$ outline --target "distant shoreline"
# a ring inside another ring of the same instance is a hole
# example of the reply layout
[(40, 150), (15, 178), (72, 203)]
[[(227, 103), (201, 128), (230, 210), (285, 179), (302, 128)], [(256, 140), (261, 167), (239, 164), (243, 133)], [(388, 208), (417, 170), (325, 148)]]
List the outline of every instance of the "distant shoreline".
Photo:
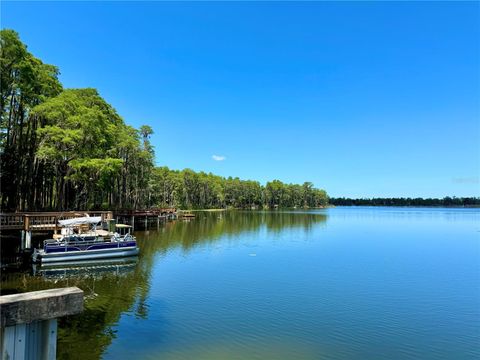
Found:
[(395, 205), (331, 205), (323, 207), (297, 208), (288, 208), (266, 209), (254, 209), (234, 208), (224, 209), (226, 208), (214, 209), (183, 209), (179, 211), (186, 212), (214, 212), (235, 211), (239, 210), (246, 211), (260, 211), (293, 210), (320, 210), (332, 208), (349, 207), (368, 207), (377, 208), (381, 207), (396, 208), (480, 208), (480, 205), (463, 205), (465, 206), (457, 205)]
[(329, 197), (329, 205), (340, 206), (377, 206), (400, 207), (480, 207), (480, 198), (476, 197), (463, 197), (447, 196), (443, 198), (415, 198), (407, 197), (389, 198), (385, 197), (365, 198)]

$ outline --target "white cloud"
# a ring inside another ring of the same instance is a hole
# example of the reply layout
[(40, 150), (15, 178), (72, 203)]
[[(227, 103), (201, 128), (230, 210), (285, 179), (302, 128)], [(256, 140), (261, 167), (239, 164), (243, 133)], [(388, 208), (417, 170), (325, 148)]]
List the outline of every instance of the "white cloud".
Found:
[(212, 155), (212, 159), (216, 161), (223, 161), (227, 158), (225, 156), (219, 155)]
[(452, 182), (458, 184), (476, 184), (480, 183), (480, 177), (476, 176), (471, 176), (473, 177), (464, 177), (452, 178)]

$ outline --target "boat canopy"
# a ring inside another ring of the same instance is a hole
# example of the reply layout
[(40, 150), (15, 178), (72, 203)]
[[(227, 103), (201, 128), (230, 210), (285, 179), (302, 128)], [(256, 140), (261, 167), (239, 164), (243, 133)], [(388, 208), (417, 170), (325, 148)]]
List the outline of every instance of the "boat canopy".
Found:
[(82, 217), (67, 219), (58, 221), (61, 226), (72, 226), (88, 224), (97, 224), (102, 221), (100, 216), (98, 217)]

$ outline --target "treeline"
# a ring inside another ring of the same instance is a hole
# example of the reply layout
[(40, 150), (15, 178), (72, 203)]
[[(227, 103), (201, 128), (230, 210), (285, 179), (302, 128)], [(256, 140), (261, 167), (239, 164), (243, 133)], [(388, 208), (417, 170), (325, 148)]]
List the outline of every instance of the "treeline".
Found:
[(292, 184), (286, 184), (278, 180), (270, 181), (263, 187), (259, 182), (230, 177), (226, 178), (202, 172), (195, 172), (189, 169), (178, 171), (171, 170), (166, 167), (162, 167), (153, 169), (152, 182), (153, 203), (163, 206), (177, 206), (183, 208), (197, 208), (201, 209), (216, 208), (271, 208), (280, 207), (284, 208), (303, 207), (320, 207), (328, 205), (328, 196), (324, 190), (316, 189), (311, 182), (306, 182), (302, 185)]
[(57, 67), (44, 63), (29, 52), (14, 30), (0, 30), (0, 70), (1, 74), (0, 103), (0, 143), (1, 181), (0, 198), (2, 211), (27, 210), (115, 209), (128, 209), (170, 206), (185, 208), (224, 208), (325, 206), (329, 201), (324, 190), (315, 189), (311, 183), (300, 185), (285, 184), (276, 180), (261, 186), (258, 182), (222, 177), (189, 170), (177, 171), (154, 167), (154, 151), (149, 139), (153, 131), (146, 125), (136, 129), (126, 124), (113, 107), (104, 100), (95, 89), (64, 89), (58, 78), (59, 72)]
[(341, 206), (447, 206), (463, 207), (476, 206), (480, 206), (480, 198), (474, 197), (455, 197), (433, 198), (374, 198), (354, 199), (341, 197), (343, 198), (330, 198), (328, 202), (332, 205)]

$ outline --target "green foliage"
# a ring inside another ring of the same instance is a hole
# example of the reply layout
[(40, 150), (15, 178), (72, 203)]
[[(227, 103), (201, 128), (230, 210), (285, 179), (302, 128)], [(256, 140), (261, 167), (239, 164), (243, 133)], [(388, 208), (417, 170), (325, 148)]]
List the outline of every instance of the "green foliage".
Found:
[(292, 184), (285, 184), (278, 180), (267, 183), (265, 187), (256, 181), (246, 180), (231, 177), (227, 178), (201, 172), (197, 173), (189, 169), (178, 171), (170, 170), (166, 167), (160, 167), (153, 170), (151, 184), (153, 197), (152, 202), (157, 206), (171, 206), (189, 209), (232, 208), (242, 208), (246, 209), (268, 207), (266, 208), (287, 207), (322, 207), (328, 205), (328, 196), (324, 190), (315, 189), (310, 182), (306, 189), (300, 185)]
[(34, 108), (31, 115), (45, 119), (46, 126), (37, 131), (40, 139), (40, 151), (47, 147), (53, 148), (54, 151), (63, 152), (68, 151), (72, 156), (81, 157), (83, 153), (93, 157), (103, 154), (114, 146), (116, 136), (124, 124), (114, 109), (101, 98), (95, 89), (69, 89), (64, 91), (59, 95)]
[[(61, 181), (60, 194), (64, 197), (68, 196), (68, 187), (73, 188), (71, 192), (84, 195), (80, 196), (71, 196), (71, 201), (65, 204), (66, 207), (107, 207), (112, 208), (117, 206), (128, 207), (145, 206), (149, 196), (145, 194), (153, 165), (153, 152), (147, 137), (153, 132), (149, 126), (143, 126), (139, 132), (125, 124), (113, 108), (93, 89), (70, 89), (32, 109), (32, 115), (42, 118), (47, 125), (37, 130), (39, 141), (37, 156), (49, 164), (53, 164), (57, 172), (57, 177), (66, 181)], [(142, 147), (139, 137), (141, 133), (144, 141)]]
[(110, 177), (116, 176), (119, 172), (123, 164), (123, 159), (111, 158), (100, 159), (96, 158), (90, 158), (88, 159), (78, 159), (72, 160), (69, 164), (72, 170), (72, 174), (68, 177), (72, 180), (79, 181), (91, 181), (97, 179), (107, 179)]
[(10, 122), (14, 116), (23, 115), (32, 107), (42, 102), (46, 99), (57, 94), (63, 89), (58, 79), (58, 68), (54, 66), (46, 64), (28, 52), (26, 46), (21, 42), (17, 33), (12, 30), (5, 29), (0, 31), (0, 56), (1, 86), (0, 91), (1, 95), (0, 102), (2, 122), (2, 126), (8, 126), (5, 122), (7, 114)]
[(0, 159), (2, 166), (0, 180), (2, 185), (1, 190), (1, 199), (2, 207), (10, 209), (25, 208), (27, 203), (33, 201), (34, 194), (29, 189), (35, 188), (37, 181), (45, 180), (34, 176), (38, 173), (44, 173), (44, 169), (35, 159), (35, 153), (37, 145), (36, 129), (44, 125), (38, 119), (31, 115), (32, 108), (40, 104), (49, 98), (57, 95), (63, 90), (58, 78), (58, 68), (44, 63), (27, 51), (27, 47), (21, 42), (17, 33), (11, 29), (0, 30)]

